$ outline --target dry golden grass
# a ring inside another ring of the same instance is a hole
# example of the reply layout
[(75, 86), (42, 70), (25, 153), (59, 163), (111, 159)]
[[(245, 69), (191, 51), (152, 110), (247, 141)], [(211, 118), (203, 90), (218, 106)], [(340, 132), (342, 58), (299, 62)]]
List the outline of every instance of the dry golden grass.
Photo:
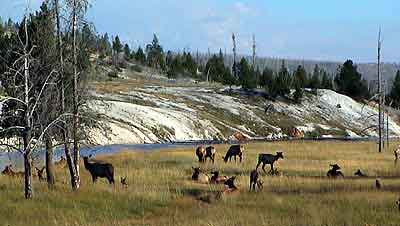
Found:
[[(372, 225), (399, 225), (400, 215), (395, 203), (399, 196), (400, 186), (400, 179), (387, 177), (392, 176), (400, 176), (399, 167), (394, 165), (392, 152), (388, 149), (383, 153), (377, 153), (375, 144), (371, 142), (297, 142), (253, 143), (247, 145), (243, 163), (224, 163), (221, 158), (227, 149), (228, 145), (217, 145), (217, 160), (215, 164), (208, 163), (201, 165), (204, 172), (209, 172), (213, 169), (219, 169), (222, 175), (237, 176), (238, 194), (230, 196), (208, 203), (198, 200), (198, 197), (214, 193), (223, 189), (223, 185), (202, 185), (194, 183), (190, 180), (192, 166), (198, 166), (194, 153), (194, 148), (185, 148), (147, 153), (139, 152), (123, 152), (119, 154), (98, 157), (98, 159), (112, 163), (116, 169), (116, 182), (122, 176), (127, 176), (129, 187), (124, 189), (118, 182), (115, 186), (109, 186), (104, 179), (93, 185), (86, 170), (82, 169), (82, 188), (77, 194), (70, 191), (66, 169), (57, 169), (57, 188), (49, 191), (44, 183), (39, 183), (35, 177), (34, 187), (35, 195), (33, 200), (23, 200), (21, 180), (0, 176), (0, 224), (13, 226), (22, 225), (122, 225), (202, 225), (206, 226), (259, 225), (289, 226), (294, 225), (330, 226), (339, 225), (359, 226)], [(285, 159), (279, 161), (276, 166), (284, 175), (273, 177), (262, 174), (265, 190), (255, 193), (248, 192), (249, 172), (256, 166), (258, 153), (273, 153), (278, 150), (283, 150)], [(331, 163), (337, 163), (342, 167), (345, 179), (330, 180), (324, 177)], [(372, 177), (364, 179), (354, 179), (353, 174), (359, 168)], [(381, 177), (383, 188), (377, 191), (374, 186), (375, 177)]]

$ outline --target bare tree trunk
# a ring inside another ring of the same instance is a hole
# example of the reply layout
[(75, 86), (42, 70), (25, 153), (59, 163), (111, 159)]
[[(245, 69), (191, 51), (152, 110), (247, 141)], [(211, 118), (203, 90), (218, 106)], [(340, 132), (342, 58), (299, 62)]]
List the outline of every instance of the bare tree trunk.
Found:
[[(62, 44), (61, 27), (60, 22), (59, 7), (58, 0), (54, 0), (54, 4), (56, 12), (57, 35), (58, 39), (58, 46), (60, 65), (60, 79), (61, 81), (60, 94), (61, 114), (65, 113), (65, 83), (64, 68), (63, 51)], [(69, 131), (66, 125), (62, 123), (62, 138), (64, 142), (64, 148), (66, 159), (70, 174), (71, 181), (71, 185), (73, 190), (77, 190), (78, 188), (77, 183), (77, 179), (76, 177), (74, 164), (73, 164), (70, 150), (69, 139)]]
[(52, 137), (46, 136), (45, 140), (46, 152), (46, 156), (45, 160), (46, 166), (46, 173), (48, 186), (50, 189), (54, 187), (55, 184), (54, 173), (53, 157), (53, 144), (51, 138)]
[(73, 3), (73, 39), (73, 65), (74, 69), (73, 100), (73, 139), (74, 159), (74, 163), (76, 172), (77, 188), (79, 188), (80, 184), (80, 176), (79, 163), (80, 155), (78, 139), (79, 112), (78, 103), (78, 84), (77, 57), (77, 45), (76, 41), (77, 25), (77, 4), (76, 0), (74, 0)]
[(24, 23), (25, 35), (26, 41), (25, 39), (24, 54), (24, 86), (25, 90), (24, 95), (25, 109), (24, 118), (25, 128), (23, 132), (24, 154), (24, 171), (25, 199), (31, 199), (33, 195), (32, 186), (32, 172), (31, 170), (32, 166), (31, 151), (29, 143), (30, 139), (31, 131), (31, 122), (30, 118), (29, 99), (29, 65), (28, 58), (29, 58), (27, 49), (28, 47), (28, 35), (27, 24), (28, 16), (26, 15)]

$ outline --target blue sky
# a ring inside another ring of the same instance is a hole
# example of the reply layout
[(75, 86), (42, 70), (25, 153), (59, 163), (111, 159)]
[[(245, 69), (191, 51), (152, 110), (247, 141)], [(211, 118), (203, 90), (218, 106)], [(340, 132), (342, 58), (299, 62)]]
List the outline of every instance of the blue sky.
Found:
[[(251, 35), (256, 34), (257, 48), (257, 53), (261, 56), (340, 61), (350, 58), (358, 62), (374, 62), (376, 57), (377, 32), (380, 25), (383, 31), (383, 60), (387, 62), (400, 62), (400, 0), (334, 0), (330, 1), (322, 0), (146, 0), (142, 1), (124, 0), (91, 0), (92, 5), (88, 13), (88, 19), (93, 22), (99, 32), (107, 32), (112, 35), (119, 34), (122, 39), (134, 46), (143, 45), (151, 40), (153, 32), (157, 34), (161, 42), (166, 49), (179, 50), (188, 49), (195, 51), (207, 52), (208, 47), (214, 53), (220, 48), (229, 52), (231, 48), (231, 34), (235, 31), (238, 41), (238, 51), (242, 54), (251, 54)], [(15, 18), (22, 14), (25, 0), (0, 0), (0, 16), (4, 18), (11, 17)], [(33, 9), (37, 8), (42, 0), (31, 0)]]

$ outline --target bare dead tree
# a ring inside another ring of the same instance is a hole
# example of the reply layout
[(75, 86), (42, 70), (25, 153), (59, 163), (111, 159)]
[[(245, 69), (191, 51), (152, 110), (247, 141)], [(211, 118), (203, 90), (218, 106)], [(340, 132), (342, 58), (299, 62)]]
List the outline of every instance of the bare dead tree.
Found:
[(72, 15), (72, 20), (73, 52), (73, 66), (74, 70), (73, 75), (74, 79), (73, 84), (73, 139), (74, 163), (76, 172), (77, 188), (79, 189), (80, 184), (80, 180), (79, 161), (80, 155), (78, 139), (78, 130), (79, 118), (78, 95), (78, 82), (77, 59), (77, 45), (76, 41), (77, 23), (77, 0), (73, 0)]
[(383, 145), (382, 126), (383, 126), (382, 107), (383, 98), (382, 91), (382, 84), (380, 70), (381, 49), (381, 29), (379, 29), (378, 41), (377, 56), (377, 66), (378, 86), (378, 112), (378, 126), (379, 144), (378, 151), (381, 152), (382, 152)]
[(78, 20), (82, 19), (82, 18), (86, 11), (88, 6), (88, 0), (70, 0), (68, 2), (72, 12), (71, 18), (72, 30), (72, 36), (73, 42), (72, 46), (73, 52), (73, 127), (72, 131), (73, 135), (73, 148), (74, 158), (75, 174), (77, 183), (76, 186), (79, 190), (80, 182), (80, 176), (79, 161), (80, 157), (78, 127), (79, 127), (79, 102), (78, 79), (79, 74), (78, 71), (78, 66), (77, 57), (78, 59), (77, 50), (77, 40)]
[[(60, 114), (66, 113), (66, 106), (65, 108), (66, 102), (65, 94), (66, 86), (66, 77), (64, 71), (64, 65), (63, 48), (62, 37), (60, 17), (60, 6), (58, 0), (54, 0), (54, 5), (56, 21), (57, 39), (57, 45), (59, 61), (59, 69), (60, 99)], [(70, 175), (71, 185), (73, 190), (78, 190), (78, 180), (76, 175), (76, 171), (71, 155), (69, 139), (69, 131), (65, 123), (60, 124), (62, 139), (64, 143), (64, 150), (65, 154)]]

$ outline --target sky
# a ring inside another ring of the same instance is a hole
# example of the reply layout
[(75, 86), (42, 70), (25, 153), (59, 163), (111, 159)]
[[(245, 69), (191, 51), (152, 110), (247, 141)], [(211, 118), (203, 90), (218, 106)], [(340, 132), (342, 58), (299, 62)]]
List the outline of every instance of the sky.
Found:
[[(239, 0), (112, 0), (91, 0), (91, 5), (86, 18), (94, 23), (97, 31), (102, 33), (107, 32), (111, 35), (119, 35), (122, 40), (135, 47), (149, 43), (155, 32), (165, 49), (177, 51), (185, 50), (204, 52), (217, 52), (220, 48), (224, 51), (231, 52), (232, 48), (232, 33), (236, 34), (238, 45), (237, 49), (240, 54), (251, 54), (252, 36), (255, 35), (257, 56), (332, 61), (343, 61), (350, 58), (359, 63), (375, 62), (378, 31), (381, 26), (383, 39), (382, 54), (382, 60), (386, 62), (400, 62), (400, 0)], [(20, 18), (24, 11), (24, 5), (27, 0), (0, 0), (0, 17), (5, 18)], [(43, 0), (30, 0), (33, 10), (37, 9)]]

